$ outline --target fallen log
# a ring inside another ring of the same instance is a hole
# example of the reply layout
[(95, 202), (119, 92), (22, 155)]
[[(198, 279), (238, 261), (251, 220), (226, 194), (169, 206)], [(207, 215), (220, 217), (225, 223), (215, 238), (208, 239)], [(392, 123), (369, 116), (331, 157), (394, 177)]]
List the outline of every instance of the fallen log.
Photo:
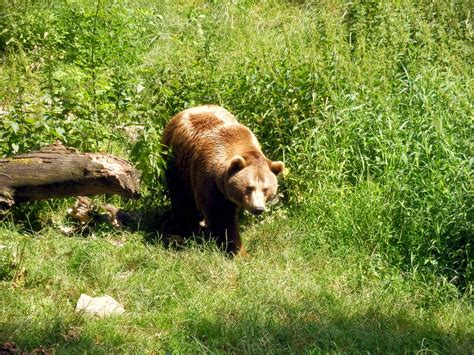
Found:
[(81, 153), (72, 148), (64, 147), (60, 142), (43, 147), (39, 150), (7, 158), (0, 159), (0, 209), (5, 209), (10, 207), (14, 204), (30, 201), (75, 196), (89, 196), (101, 194), (117, 194), (129, 198), (136, 199), (140, 197), (139, 190), (139, 181), (140, 173), (127, 161), (108, 154), (90, 153)]

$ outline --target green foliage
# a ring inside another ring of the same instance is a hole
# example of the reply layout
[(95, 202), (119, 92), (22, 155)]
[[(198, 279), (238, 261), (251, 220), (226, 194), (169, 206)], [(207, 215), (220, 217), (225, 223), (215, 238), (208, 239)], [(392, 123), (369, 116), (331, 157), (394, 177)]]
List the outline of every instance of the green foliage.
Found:
[[(57, 2), (52, 6), (39, 2), (34, 4), (4, 5), (1, 28), (0, 46), (4, 52), (4, 62), (9, 69), (2, 78), (4, 91), (2, 131), (5, 138), (0, 146), (2, 154), (21, 152), (47, 143), (56, 138), (84, 150), (109, 148), (111, 141), (120, 140), (120, 136), (114, 128), (116, 124), (128, 122), (133, 116), (133, 110), (128, 109), (132, 100), (137, 98), (140, 90), (139, 79), (135, 76), (136, 66), (141, 63), (140, 55), (148, 39), (146, 23), (150, 15), (145, 9), (128, 7), (126, 3), (97, 4), (74, 2)], [(11, 125), (12, 121), (17, 122), (21, 129)], [(13, 87), (13, 91), (6, 91), (7, 87)], [(23, 140), (26, 135), (29, 139)]]
[(163, 195), (164, 191), (164, 175), (165, 161), (162, 154), (161, 135), (156, 129), (154, 125), (148, 125), (144, 127), (139, 127), (141, 130), (135, 143), (130, 153), (130, 157), (136, 164), (137, 169), (142, 170), (141, 180), (148, 190), (152, 191), (155, 196), (159, 194)]

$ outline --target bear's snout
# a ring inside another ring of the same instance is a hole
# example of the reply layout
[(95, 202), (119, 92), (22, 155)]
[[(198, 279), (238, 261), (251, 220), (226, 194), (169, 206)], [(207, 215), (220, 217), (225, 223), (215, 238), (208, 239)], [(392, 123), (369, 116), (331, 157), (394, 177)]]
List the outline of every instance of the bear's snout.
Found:
[(256, 207), (251, 210), (251, 212), (252, 214), (257, 216), (262, 214), (265, 210), (265, 208), (263, 207)]

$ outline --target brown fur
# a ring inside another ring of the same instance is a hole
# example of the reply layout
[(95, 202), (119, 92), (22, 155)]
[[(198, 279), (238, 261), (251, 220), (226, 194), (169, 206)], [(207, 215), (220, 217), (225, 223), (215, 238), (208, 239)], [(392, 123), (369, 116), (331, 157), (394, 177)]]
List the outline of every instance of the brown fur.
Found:
[(189, 109), (179, 113), (172, 118), (165, 129), (162, 143), (170, 149), (167, 172), (166, 172), (173, 213), (182, 227), (180, 232), (185, 234), (194, 232), (198, 228), (199, 221), (203, 218), (212, 235), (223, 249), (232, 254), (243, 252), (238, 227), (238, 213), (241, 208), (245, 208), (256, 214), (263, 211), (265, 201), (273, 197), (277, 189), (276, 175), (283, 169), (283, 163), (271, 161), (265, 157), (256, 138), (248, 128), (238, 123), (234, 116), (219, 106), (207, 105)]

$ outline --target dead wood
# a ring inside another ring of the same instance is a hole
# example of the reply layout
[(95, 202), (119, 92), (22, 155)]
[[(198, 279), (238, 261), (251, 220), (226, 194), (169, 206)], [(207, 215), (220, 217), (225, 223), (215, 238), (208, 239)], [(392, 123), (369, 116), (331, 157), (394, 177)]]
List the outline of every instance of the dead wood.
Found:
[(89, 196), (103, 194), (115, 194), (134, 199), (139, 198), (139, 181), (140, 173), (127, 161), (111, 155), (96, 153), (81, 153), (72, 148), (65, 147), (60, 143), (55, 143), (39, 150), (16, 156), (0, 159), (0, 208), (6, 209), (14, 204), (30, 201), (75, 196)]

